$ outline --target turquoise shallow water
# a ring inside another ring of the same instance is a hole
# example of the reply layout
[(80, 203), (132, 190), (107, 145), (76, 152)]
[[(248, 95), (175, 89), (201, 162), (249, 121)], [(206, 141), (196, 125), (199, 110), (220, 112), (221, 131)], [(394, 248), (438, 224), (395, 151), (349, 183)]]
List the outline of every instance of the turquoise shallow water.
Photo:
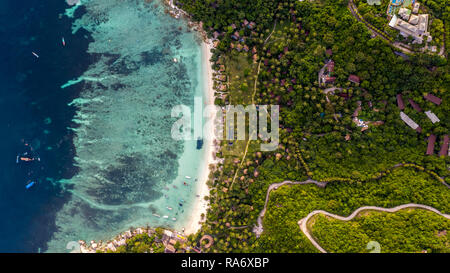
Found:
[[(187, 31), (186, 22), (172, 18), (164, 12), (164, 8), (158, 0), (148, 4), (144, 1), (102, 0), (83, 1), (79, 9), (85, 9), (84, 15), (73, 22), (74, 34), (82, 28), (88, 31), (93, 39), (87, 52), (96, 60), (81, 77), (72, 80), (61, 86), (61, 91), (70, 94), (71, 90), (82, 88), (80, 96), (68, 104), (77, 108), (71, 129), (76, 133), (73, 142), (76, 155), (75, 160), (78, 171), (71, 179), (59, 181), (72, 194), (69, 200), (56, 215), (57, 230), (48, 244), (48, 252), (67, 252), (66, 246), (70, 241), (108, 239), (131, 226), (165, 226), (181, 229), (188, 219), (193, 202), (196, 198), (196, 180), (205, 152), (196, 148), (196, 141), (181, 142), (172, 139), (170, 132), (175, 119), (170, 117), (172, 106), (183, 104), (193, 108), (194, 96), (203, 96), (201, 43), (195, 33)], [(72, 15), (73, 9), (66, 14)]]

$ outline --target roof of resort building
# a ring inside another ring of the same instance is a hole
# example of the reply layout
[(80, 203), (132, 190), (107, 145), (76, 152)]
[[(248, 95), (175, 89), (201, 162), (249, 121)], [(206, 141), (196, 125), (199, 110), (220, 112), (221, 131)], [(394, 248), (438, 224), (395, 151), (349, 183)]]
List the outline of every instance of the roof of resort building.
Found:
[(429, 136), (428, 141), (427, 151), (426, 153), (427, 155), (431, 155), (434, 154), (434, 149), (436, 138), (436, 136), (432, 134), (432, 135)]
[(326, 55), (327, 55), (331, 56), (332, 54), (332, 49), (327, 49), (326, 51)]
[(349, 75), (348, 80), (354, 83), (360, 83), (360, 78), (358, 76), (354, 75)]
[(400, 112), (400, 116), (403, 121), (409, 126), (413, 129), (417, 131), (417, 132), (421, 132), (421, 127), (416, 123), (408, 116), (403, 112)]
[(440, 150), (439, 154), (440, 156), (444, 156), (448, 155), (449, 151), (449, 137), (450, 136), (446, 135), (444, 137), (443, 143)]
[(409, 20), (408, 22), (413, 25), (417, 25), (419, 22), (419, 16), (415, 15), (411, 15)]
[(401, 94), (397, 94), (397, 103), (398, 107), (400, 110), (404, 110), (405, 106), (404, 108), (404, 103), (402, 97), (402, 95)]
[(424, 96), (424, 98), (433, 103), (437, 105), (440, 105), (442, 101), (441, 99), (433, 95), (428, 93), (428, 94)]
[(406, 8), (402, 7), (401, 7), (398, 12), (398, 14), (402, 19), (407, 20), (409, 19), (411, 12), (412, 11)]
[(430, 111), (426, 111), (425, 113), (430, 120), (431, 120), (433, 124), (437, 122), (440, 122), (440, 120), (434, 113)]
[(418, 104), (413, 100), (412, 99), (408, 99), (409, 102), (414, 109), (418, 112), (422, 112), (422, 110)]
[(413, 7), (412, 12), (413, 13), (417, 14), (419, 10), (420, 6), (421, 5), (417, 2), (416, 1)]
[(388, 25), (393, 28), (394, 28), (395, 25), (398, 19), (399, 18), (395, 15), (394, 14), (390, 21)]
[(419, 14), (418, 17), (419, 17), (418, 24), (417, 23), (419, 32), (423, 33), (427, 32), (428, 26), (429, 15), (427, 14)]
[(400, 31), (400, 34), (405, 37), (411, 36), (419, 43), (423, 43), (423, 36), (425, 35), (429, 36), (429, 32), (427, 31), (428, 27), (428, 21), (429, 17), (428, 14), (421, 14), (414, 17), (413, 16), (412, 21), (408, 22), (409, 18), (407, 19), (403, 17), (403, 20), (394, 15), (389, 23), (389, 26)]

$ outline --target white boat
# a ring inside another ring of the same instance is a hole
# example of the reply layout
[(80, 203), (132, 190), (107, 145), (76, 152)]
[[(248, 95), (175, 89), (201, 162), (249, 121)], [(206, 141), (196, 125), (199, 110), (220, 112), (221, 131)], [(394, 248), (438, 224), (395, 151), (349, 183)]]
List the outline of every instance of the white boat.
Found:
[(189, 176), (185, 176), (185, 178), (190, 179), (192, 178)]
[(160, 217), (160, 215), (154, 213), (153, 216)]
[(171, 219), (174, 221), (178, 220), (174, 217)]
[(172, 210), (172, 207), (167, 207), (167, 209)]
[(169, 217), (166, 215), (162, 217), (165, 218), (167, 219)]

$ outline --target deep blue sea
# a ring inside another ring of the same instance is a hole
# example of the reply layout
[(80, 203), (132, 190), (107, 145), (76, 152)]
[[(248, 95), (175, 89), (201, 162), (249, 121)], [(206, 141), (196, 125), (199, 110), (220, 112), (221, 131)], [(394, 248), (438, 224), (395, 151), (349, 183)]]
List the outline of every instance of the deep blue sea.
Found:
[[(195, 199), (196, 179), (202, 164), (203, 150), (196, 150), (196, 141), (177, 142), (170, 137), (171, 127), (175, 119), (171, 117), (171, 107), (182, 104), (193, 108), (194, 97), (203, 95), (202, 57), (199, 39), (185, 27), (185, 22), (172, 18), (165, 13), (160, 1), (147, 2), (130, 0), (88, 0), (76, 9), (73, 17), (63, 15), (69, 7), (63, 0), (1, 0), (0, 5), (0, 189), (0, 252), (68, 252), (67, 243), (82, 240), (106, 240), (132, 226), (148, 225), (173, 227), (181, 229), (189, 218), (189, 210)], [(25, 151), (25, 144), (29, 144), (40, 161), (16, 164), (16, 156)], [(24, 186), (33, 179), (38, 184), (27, 190)], [(67, 46), (61, 44), (63, 36)]]
[[(22, 1), (2, 0), (0, 4), (0, 149), (0, 252), (32, 252), (45, 251), (45, 244), (55, 230), (54, 216), (67, 198), (56, 183), (49, 183), (64, 178), (70, 178), (76, 170), (73, 165), (72, 131), (68, 130), (75, 110), (66, 105), (78, 94), (74, 87), (70, 93), (60, 92), (60, 86), (75, 76), (81, 74), (93, 60), (86, 52), (89, 41), (89, 34), (81, 30), (75, 35), (71, 36), (71, 23), (68, 17), (58, 16), (67, 6), (64, 1), (56, 1), (26, 0)], [(41, 159), (40, 163), (24, 165), (16, 163), (16, 155), (24, 150), (24, 142), (32, 145)], [(25, 191), (25, 183), (31, 178), (38, 181), (38, 185)], [(71, 38), (63, 48), (61, 39), (64, 35)], [(36, 52), (41, 58), (33, 57), (32, 52)]]

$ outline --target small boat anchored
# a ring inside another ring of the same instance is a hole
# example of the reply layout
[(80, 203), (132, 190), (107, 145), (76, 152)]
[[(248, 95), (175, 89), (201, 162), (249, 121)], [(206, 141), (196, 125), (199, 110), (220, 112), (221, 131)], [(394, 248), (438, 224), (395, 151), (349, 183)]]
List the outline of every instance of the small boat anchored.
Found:
[(29, 189), (35, 185), (37, 183), (34, 181), (30, 181), (32, 182), (27, 183), (26, 187), (25, 185), (26, 189)]
[(197, 141), (197, 147), (195, 147), (199, 150), (202, 149), (203, 143), (203, 139), (202, 138), (198, 138)]
[(31, 53), (37, 58), (39, 58), (39, 55), (34, 52)]

